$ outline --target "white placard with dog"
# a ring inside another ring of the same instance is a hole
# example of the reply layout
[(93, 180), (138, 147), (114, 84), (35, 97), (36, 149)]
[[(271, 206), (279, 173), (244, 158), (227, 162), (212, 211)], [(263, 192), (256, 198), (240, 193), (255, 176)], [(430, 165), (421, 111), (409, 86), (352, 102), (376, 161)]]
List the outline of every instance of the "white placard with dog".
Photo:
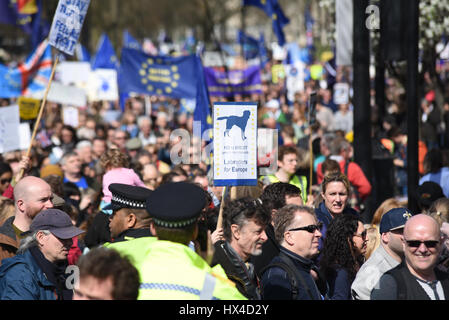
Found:
[(213, 109), (214, 141), (214, 185), (221, 186), (257, 185), (257, 102), (216, 102)]

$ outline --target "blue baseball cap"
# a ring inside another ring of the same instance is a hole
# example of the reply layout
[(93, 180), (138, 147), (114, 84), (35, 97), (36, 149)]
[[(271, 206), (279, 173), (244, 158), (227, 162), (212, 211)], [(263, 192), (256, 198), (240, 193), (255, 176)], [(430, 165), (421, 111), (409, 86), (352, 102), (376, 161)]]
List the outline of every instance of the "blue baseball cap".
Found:
[(394, 208), (390, 210), (382, 216), (379, 229), (380, 233), (385, 233), (394, 230), (399, 229), (404, 227), (408, 219), (413, 215), (411, 211), (403, 206), (399, 208)]

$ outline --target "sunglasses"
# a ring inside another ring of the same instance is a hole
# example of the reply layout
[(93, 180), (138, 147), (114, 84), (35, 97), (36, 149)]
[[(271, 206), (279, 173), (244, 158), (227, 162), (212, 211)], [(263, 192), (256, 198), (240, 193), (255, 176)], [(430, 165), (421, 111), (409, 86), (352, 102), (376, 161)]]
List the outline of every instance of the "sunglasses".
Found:
[(354, 234), (354, 236), (356, 236), (361, 237), (364, 241), (366, 238), (367, 233), (365, 229), (361, 234)]
[(319, 231), (322, 229), (323, 225), (323, 223), (321, 222), (319, 222), (315, 225), (309, 225), (307, 226), (290, 229), (287, 231), (302, 231), (302, 230), (306, 231), (310, 233), (313, 233), (318, 230)]
[(12, 179), (5, 178), (7, 179), (2, 179), (0, 180), (0, 184), (5, 185), (3, 184), (9, 183)]
[(421, 240), (405, 240), (408, 246), (414, 248), (419, 248), (422, 243), (428, 248), (435, 248), (439, 243), (439, 241), (435, 240), (419, 241)]

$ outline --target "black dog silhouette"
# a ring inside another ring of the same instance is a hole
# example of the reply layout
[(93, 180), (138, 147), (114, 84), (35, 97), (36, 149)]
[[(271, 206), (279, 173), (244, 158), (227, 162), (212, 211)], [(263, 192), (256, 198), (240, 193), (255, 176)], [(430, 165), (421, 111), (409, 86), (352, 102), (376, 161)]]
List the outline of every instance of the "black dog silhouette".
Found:
[(229, 136), (229, 132), (234, 125), (240, 128), (241, 130), (241, 134), (242, 140), (246, 140), (245, 131), (247, 123), (251, 114), (250, 110), (245, 110), (242, 116), (228, 116), (218, 117), (217, 120), (227, 120), (226, 123), (226, 129), (224, 132), (224, 136)]

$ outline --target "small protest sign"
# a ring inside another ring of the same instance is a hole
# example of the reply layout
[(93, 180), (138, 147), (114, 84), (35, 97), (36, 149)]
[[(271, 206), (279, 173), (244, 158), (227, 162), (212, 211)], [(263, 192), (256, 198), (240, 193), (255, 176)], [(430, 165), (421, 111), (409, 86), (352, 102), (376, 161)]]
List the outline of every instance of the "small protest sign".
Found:
[(336, 83), (334, 86), (334, 93), (333, 97), (334, 103), (338, 105), (341, 104), (347, 104), (349, 101), (349, 84), (345, 83)]
[(39, 111), (40, 104), (40, 100), (32, 98), (24, 97), (19, 97), (18, 101), (20, 116), (21, 119), (26, 120), (36, 119)]
[(53, 20), (49, 35), (49, 43), (57, 49), (67, 54), (72, 55), (74, 53), (82, 27), (90, 2), (90, 0), (59, 0), (58, 5)]

